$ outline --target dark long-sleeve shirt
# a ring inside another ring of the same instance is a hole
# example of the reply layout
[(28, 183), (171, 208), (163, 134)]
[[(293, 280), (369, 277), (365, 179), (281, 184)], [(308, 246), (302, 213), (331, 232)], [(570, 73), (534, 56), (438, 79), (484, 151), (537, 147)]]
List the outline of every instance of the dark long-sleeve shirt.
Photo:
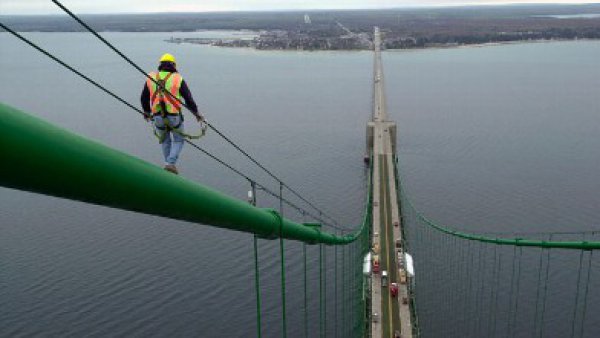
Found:
[[(198, 108), (186, 83), (185, 80), (183, 80), (179, 91), (186, 104), (192, 112), (193, 114), (198, 115)], [(149, 115), (151, 111), (150, 100), (150, 92), (148, 87), (145, 83), (141, 96), (141, 103), (144, 111)]]

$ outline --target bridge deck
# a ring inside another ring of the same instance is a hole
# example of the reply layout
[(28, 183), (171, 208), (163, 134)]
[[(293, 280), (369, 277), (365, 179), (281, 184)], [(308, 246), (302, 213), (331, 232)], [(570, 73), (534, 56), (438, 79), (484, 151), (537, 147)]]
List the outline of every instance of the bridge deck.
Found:
[[(384, 82), (381, 61), (379, 31), (376, 27), (374, 37), (375, 52), (374, 73), (374, 94), (373, 121), (369, 125), (368, 135), (370, 146), (369, 150), (373, 159), (373, 233), (373, 246), (379, 248), (380, 266), (380, 274), (373, 274), (372, 283), (372, 311), (380, 314), (380, 321), (372, 323), (372, 337), (393, 337), (396, 331), (400, 332), (403, 337), (412, 337), (412, 329), (409, 305), (401, 303), (403, 298), (408, 296), (408, 291), (406, 285), (401, 283), (400, 271), (397, 258), (396, 239), (400, 238), (400, 221), (395, 182), (394, 163), (396, 124), (388, 121), (385, 102)], [(397, 283), (399, 287), (398, 297), (391, 297), (389, 283)], [(388, 285), (382, 287), (381, 272), (388, 271)]]

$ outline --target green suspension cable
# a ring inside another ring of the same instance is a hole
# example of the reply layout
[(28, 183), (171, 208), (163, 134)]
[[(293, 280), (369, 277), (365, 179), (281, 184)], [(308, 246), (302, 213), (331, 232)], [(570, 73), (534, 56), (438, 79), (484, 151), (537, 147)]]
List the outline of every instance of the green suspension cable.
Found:
[(538, 265), (538, 276), (537, 280), (536, 297), (535, 305), (534, 326), (534, 333), (537, 332), (538, 323), (539, 323), (538, 319), (539, 309), (540, 288), (542, 272), (543, 260), (544, 252), (547, 248), (541, 248), (540, 251), (540, 255)]
[(323, 258), (323, 248), (322, 244), (319, 244), (319, 327), (320, 337), (322, 338), (324, 337), (323, 318)]
[(303, 256), (304, 278), (304, 332), (305, 338), (308, 338), (308, 312), (307, 307), (308, 309), (307, 292), (307, 252), (306, 243), (303, 243)]
[(590, 253), (588, 263), (587, 274), (584, 295), (584, 299), (583, 297), (584, 302), (583, 306), (581, 324), (581, 331), (579, 337), (584, 337), (584, 331), (585, 325), (584, 327), (586, 317), (587, 307), (588, 292), (591, 267), (593, 254), (593, 251), (590, 251)]
[[(540, 322), (540, 333), (538, 337), (541, 338), (543, 337), (544, 325), (545, 309), (548, 285), (548, 279), (550, 264), (550, 250), (547, 250), (547, 263), (545, 273), (544, 294), (542, 298), (542, 310)], [(551, 240), (553, 235), (549, 235), (549, 240)]]
[(338, 281), (338, 246), (335, 246), (334, 250), (334, 305), (335, 303), (334, 320), (335, 325), (334, 328), (334, 337), (338, 338), (338, 306), (339, 308), (338, 299), (338, 290), (339, 286)]
[(462, 322), (464, 326), (466, 326), (467, 320), (467, 309), (469, 305), (469, 303), (471, 287), (472, 280), (471, 273), (473, 261), (473, 255), (471, 246), (472, 242), (469, 242), (467, 252), (468, 250), (468, 255), (471, 259), (470, 260), (471, 264), (467, 263), (466, 264), (466, 276), (468, 279), (468, 283), (465, 283), (466, 288), (464, 293), (465, 295), (465, 306), (463, 311), (463, 315)]
[(323, 302), (324, 307), (323, 314), (324, 337), (327, 337), (327, 302), (328, 304), (327, 297), (327, 270), (328, 272), (327, 265), (327, 246), (323, 246), (323, 254), (324, 276), (324, 286), (323, 290), (324, 290), (323, 294), (324, 304)]
[[(279, 245), (280, 243), (281, 277), (281, 287), (282, 309), (282, 321), (283, 337), (286, 338), (287, 336), (287, 330), (286, 307), (286, 291), (285, 268), (285, 255), (283, 233), (283, 221), (281, 223), (280, 232)], [(279, 188), (279, 193), (280, 211), (281, 219), (283, 220), (283, 184), (280, 181)]]
[[(487, 265), (482, 263), (486, 256), (487, 250), (482, 252), (483, 248), (483, 243), (480, 243), (478, 273), (481, 277), (480, 278), (480, 286), (476, 295), (475, 313), (480, 317), (481, 317), (481, 306), (484, 290), (484, 282), (486, 273), (486, 269)], [(475, 336), (480, 336), (479, 333), (480, 331), (482, 318), (478, 318), (476, 322)]]
[[(262, 337), (261, 322), (261, 304), (260, 281), (259, 269), (258, 250), (258, 237), (255, 233), (253, 236), (254, 252), (255, 278), (256, 307), (257, 321), (257, 336), (258, 338)], [(256, 183), (252, 181), (251, 186), (252, 195), (250, 203), (254, 206), (256, 206)]]
[(489, 309), (490, 309), (489, 315), (487, 323), (488, 329), (488, 337), (492, 337), (494, 333), (491, 332), (491, 320), (493, 316), (495, 316), (496, 307), (492, 305), (492, 301), (493, 302), (497, 293), (498, 286), (500, 261), (498, 258), (497, 245), (494, 245), (494, 268), (492, 280), (494, 280), (494, 285), (490, 289), (490, 299), (489, 303), (490, 303)]
[[(513, 248), (513, 255), (511, 273), (509, 299), (508, 310), (512, 307), (514, 292), (514, 287), (516, 260), (516, 252), (517, 248), (515, 245)], [(510, 311), (508, 311), (508, 319), (506, 322), (507, 323), (506, 328), (506, 332), (505, 336), (508, 337), (510, 334), (510, 328), (512, 317)]]
[(342, 286), (343, 284), (342, 293), (342, 335), (343, 337), (347, 337), (346, 332), (346, 290), (347, 286), (346, 279), (346, 253), (345, 255), (346, 250), (346, 246), (342, 246)]
[(517, 274), (516, 285), (515, 302), (515, 306), (514, 310), (512, 314), (513, 315), (512, 326), (512, 337), (514, 337), (516, 333), (517, 319), (517, 315), (519, 308), (519, 300), (521, 272), (522, 252), (522, 247), (519, 247), (519, 257), (517, 260)]
[(574, 306), (573, 311), (573, 315), (571, 331), (571, 337), (574, 337), (575, 332), (577, 309), (580, 296), (580, 285), (582, 272), (583, 258), (584, 254), (584, 250), (581, 250), (580, 253), (579, 260), (578, 275), (576, 285), (575, 303)]
[(255, 272), (255, 282), (256, 302), (257, 320), (256, 318), (257, 324), (257, 337), (262, 337), (261, 332), (261, 305), (260, 282), (259, 272), (258, 253), (258, 236), (254, 235), (254, 250)]

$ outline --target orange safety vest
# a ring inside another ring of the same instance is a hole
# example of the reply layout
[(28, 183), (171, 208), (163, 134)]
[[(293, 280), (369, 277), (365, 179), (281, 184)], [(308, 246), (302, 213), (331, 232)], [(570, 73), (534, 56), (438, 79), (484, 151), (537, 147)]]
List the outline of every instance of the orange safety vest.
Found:
[[(164, 87), (164, 89), (160, 88), (155, 82), (150, 79), (145, 80), (150, 93), (151, 110), (153, 115), (163, 113), (163, 106), (167, 114), (179, 114), (181, 110), (181, 103), (182, 97), (180, 94), (180, 90), (183, 79), (179, 73), (173, 72), (166, 72), (163, 71), (159, 72), (153, 72), (149, 74), (149, 76)], [(170, 92), (172, 96), (165, 92), (166, 91)]]

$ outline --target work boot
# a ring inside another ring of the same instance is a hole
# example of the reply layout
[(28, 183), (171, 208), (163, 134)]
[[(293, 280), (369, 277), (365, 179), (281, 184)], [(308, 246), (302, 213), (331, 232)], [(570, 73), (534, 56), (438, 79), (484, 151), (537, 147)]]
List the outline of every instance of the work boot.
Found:
[(175, 165), (171, 164), (166, 164), (164, 168), (165, 170), (175, 174), (178, 175), (178, 171)]

